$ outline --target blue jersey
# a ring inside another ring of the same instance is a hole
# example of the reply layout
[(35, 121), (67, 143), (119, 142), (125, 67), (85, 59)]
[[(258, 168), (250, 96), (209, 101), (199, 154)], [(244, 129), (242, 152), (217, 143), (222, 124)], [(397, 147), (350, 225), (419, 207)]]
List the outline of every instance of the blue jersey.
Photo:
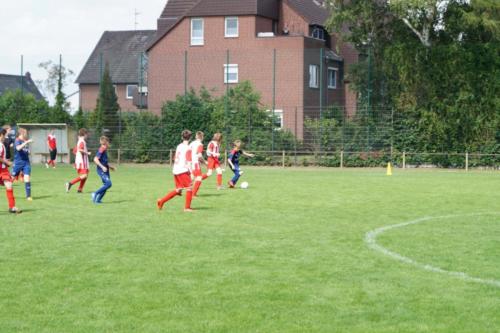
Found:
[[(107, 168), (109, 167), (108, 163), (107, 147), (105, 146), (101, 146), (98, 151), (96, 155), (96, 156), (101, 164), (105, 167)], [(98, 170), (100, 169), (98, 166)]]
[(242, 152), (241, 150), (233, 149), (229, 154), (229, 158), (234, 165), (239, 165), (239, 157), (241, 156)]
[(21, 145), (26, 141), (19, 139), (16, 139), (14, 144), (15, 154), (14, 160), (15, 164), (22, 164), (29, 163), (29, 153), (30, 153), (28, 145), (24, 146), (23, 149), (19, 150), (16, 148)]

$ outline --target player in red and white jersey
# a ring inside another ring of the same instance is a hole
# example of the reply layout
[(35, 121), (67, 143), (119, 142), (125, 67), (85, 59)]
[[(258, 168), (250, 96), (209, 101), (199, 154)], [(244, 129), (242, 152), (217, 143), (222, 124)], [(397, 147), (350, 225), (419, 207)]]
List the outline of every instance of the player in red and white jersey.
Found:
[(222, 138), (222, 133), (215, 133), (212, 140), (209, 144), (207, 148), (208, 166), (208, 173), (202, 178), (204, 179), (212, 175), (213, 171), (216, 170), (217, 174), (217, 189), (222, 189), (222, 169), (220, 165), (220, 157), (221, 153), (220, 153)]
[(189, 144), (192, 134), (189, 130), (184, 130), (182, 133), (182, 138), (183, 142), (179, 144), (176, 150), (175, 160), (173, 168), (173, 171), (176, 189), (170, 192), (164, 197), (157, 200), (157, 206), (159, 210), (163, 209), (164, 204), (176, 196), (181, 196), (183, 190), (186, 190), (185, 208), (184, 209), (185, 212), (192, 212), (191, 203), (193, 194), (192, 189), (191, 171), (192, 167), (191, 162), (192, 155)]
[(47, 161), (46, 166), (48, 169), (51, 165), (54, 169), (56, 166), (57, 148), (57, 144), (55, 135), (54, 134), (54, 130), (50, 130), (49, 134), (47, 138), (47, 143), (49, 150), (50, 158), (48, 162)]
[(202, 174), (201, 165), (202, 162), (206, 164), (206, 163), (203, 157), (203, 145), (204, 133), (200, 131), (196, 133), (196, 140), (190, 144), (190, 148), (192, 156), (192, 173), (194, 180), (193, 197), (196, 197), (204, 177), (207, 178), (207, 176)]
[(6, 154), (6, 149), (3, 143), (5, 139), (7, 132), (5, 129), (0, 129), (0, 185), (5, 186), (6, 190), (7, 200), (8, 198), (9, 211), (10, 213), (17, 214), (23, 212), (15, 206), (15, 199), (13, 191), (12, 182), (13, 181), (8, 168), (12, 163), (7, 159)]
[(78, 190), (78, 193), (82, 193), (85, 184), (88, 177), (89, 171), (89, 157), (91, 154), (87, 149), (86, 140), (88, 136), (88, 131), (85, 129), (80, 129), (79, 132), (78, 141), (77, 145), (74, 149), (75, 157), (75, 167), (77, 171), (79, 176), (71, 181), (66, 183), (66, 192), (70, 191), (71, 187), (77, 183), (80, 183)]

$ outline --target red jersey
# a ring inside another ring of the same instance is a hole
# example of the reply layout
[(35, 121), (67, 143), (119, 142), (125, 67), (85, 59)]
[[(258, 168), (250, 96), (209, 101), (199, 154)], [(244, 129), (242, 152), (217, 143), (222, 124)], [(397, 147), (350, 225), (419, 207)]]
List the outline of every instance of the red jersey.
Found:
[[(2, 160), (6, 160), (6, 150), (4, 145), (0, 143), (0, 157)], [(8, 166), (4, 163), (0, 163), (0, 173), (4, 171), (7, 171), (8, 173)]]
[(218, 142), (216, 141), (211, 141), (208, 146), (207, 149), (207, 155), (208, 157), (212, 157), (218, 159), (220, 156), (220, 146)]
[(75, 164), (77, 169), (80, 170), (88, 170), (89, 166), (89, 160), (87, 146), (85, 141), (83, 138), (79, 138), (78, 141), (76, 150)]
[(47, 140), (49, 147), (50, 150), (55, 150), (57, 147), (56, 141), (56, 137), (54, 135), (50, 134), (49, 134), (47, 138)]
[(173, 174), (175, 175), (179, 175), (185, 173), (189, 173), (191, 170), (191, 151), (189, 145), (184, 143), (180, 143), (182, 144), (179, 144), (176, 150), (175, 160), (173, 168)]
[(190, 144), (190, 148), (192, 156), (191, 161), (192, 159), (192, 168), (193, 170), (200, 169), (200, 160), (203, 156), (202, 157), (203, 149), (203, 145), (201, 141), (199, 140), (195, 140)]

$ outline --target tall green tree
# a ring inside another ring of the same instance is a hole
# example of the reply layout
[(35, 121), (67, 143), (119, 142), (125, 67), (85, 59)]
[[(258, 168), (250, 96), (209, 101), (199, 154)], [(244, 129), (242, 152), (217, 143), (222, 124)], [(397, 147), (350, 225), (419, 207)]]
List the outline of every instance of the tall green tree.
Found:
[(100, 85), (96, 108), (92, 118), (92, 123), (96, 131), (99, 135), (103, 134), (108, 136), (111, 138), (115, 136), (119, 129), (119, 113), (120, 107), (118, 103), (118, 98), (112, 80), (108, 63), (106, 63)]

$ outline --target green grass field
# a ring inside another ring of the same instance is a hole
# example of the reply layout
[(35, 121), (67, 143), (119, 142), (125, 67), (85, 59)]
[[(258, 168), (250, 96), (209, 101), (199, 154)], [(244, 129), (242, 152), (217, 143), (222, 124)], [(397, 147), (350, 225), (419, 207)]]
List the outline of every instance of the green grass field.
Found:
[(98, 187), (98, 179), (93, 169), (84, 195), (64, 193), (64, 182), (75, 175), (71, 168), (49, 170), (36, 166), (33, 173), (34, 202), (25, 202), (23, 185), (16, 185), (17, 204), (26, 211), (18, 216), (8, 215), (3, 193), (0, 206), (0, 332), (384, 332), (500, 332), (500, 287), (426, 270), (394, 259), (370, 248), (365, 241), (366, 234), (371, 230), (424, 217), (456, 216), (452, 218), (436, 219), (385, 232), (376, 238), (379, 245), (418, 262), (484, 279), (500, 281), (500, 174), (496, 172), (420, 171), (396, 171), (393, 177), (386, 177), (384, 170), (282, 169), (249, 168), (243, 178), (250, 182), (250, 189), (215, 191), (215, 177), (206, 181), (192, 207), (198, 210), (192, 214), (182, 213), (183, 199), (176, 198), (159, 213), (155, 208), (155, 200), (173, 187), (172, 176), (167, 167), (124, 166), (112, 175), (114, 184), (103, 205), (95, 207), (90, 200), (90, 193)]

